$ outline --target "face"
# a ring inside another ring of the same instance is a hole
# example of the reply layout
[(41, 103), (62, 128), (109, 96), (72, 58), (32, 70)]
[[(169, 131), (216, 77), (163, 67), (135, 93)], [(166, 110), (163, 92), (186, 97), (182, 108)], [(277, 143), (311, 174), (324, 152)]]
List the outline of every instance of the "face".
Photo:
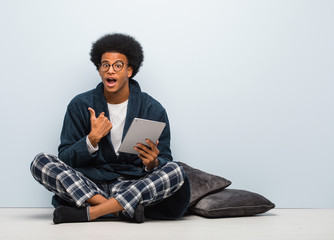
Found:
[[(99, 73), (101, 77), (102, 81), (104, 85), (104, 94), (106, 98), (108, 103), (115, 103), (113, 104), (121, 103), (127, 100), (129, 96), (129, 79), (131, 76), (133, 71), (132, 67), (128, 65), (128, 61), (126, 56), (120, 53), (111, 52), (107, 52), (102, 55), (101, 60), (101, 64), (99, 68)], [(115, 71), (114, 68), (117, 70), (119, 69), (119, 62), (123, 62), (124, 65), (121, 71)], [(101, 65), (106, 66), (110, 65), (109, 69), (104, 69)], [(114, 63), (114, 67), (112, 66)]]

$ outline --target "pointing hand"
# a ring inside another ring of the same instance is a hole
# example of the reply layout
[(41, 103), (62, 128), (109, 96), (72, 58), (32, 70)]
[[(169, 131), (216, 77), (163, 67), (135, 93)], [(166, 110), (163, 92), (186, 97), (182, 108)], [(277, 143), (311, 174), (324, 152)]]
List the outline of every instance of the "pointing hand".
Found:
[(100, 140), (109, 133), (112, 128), (112, 124), (107, 117), (106, 117), (104, 112), (100, 113), (100, 115), (96, 118), (95, 110), (89, 107), (88, 109), (90, 113), (91, 131), (88, 136), (89, 139), (94, 148), (95, 147), (96, 147)]

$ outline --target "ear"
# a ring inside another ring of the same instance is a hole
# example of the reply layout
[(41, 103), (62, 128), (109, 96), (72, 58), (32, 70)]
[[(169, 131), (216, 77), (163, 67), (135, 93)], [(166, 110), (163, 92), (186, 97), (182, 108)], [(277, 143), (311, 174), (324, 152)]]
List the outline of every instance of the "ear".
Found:
[(132, 76), (133, 72), (133, 67), (131, 66), (130, 65), (127, 69), (127, 77), (130, 78)]

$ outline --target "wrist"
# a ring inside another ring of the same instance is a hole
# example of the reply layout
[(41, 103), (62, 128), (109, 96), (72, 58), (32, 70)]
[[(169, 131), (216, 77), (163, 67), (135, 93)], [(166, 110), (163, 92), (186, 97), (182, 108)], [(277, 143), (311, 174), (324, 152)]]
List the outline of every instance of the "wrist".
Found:
[(152, 163), (146, 166), (145, 169), (146, 171), (150, 171), (159, 165), (159, 161), (157, 157), (153, 162), (152, 160)]
[(93, 147), (96, 148), (98, 144), (100, 139), (99, 139), (95, 136), (93, 136), (95, 135), (91, 133), (88, 135), (88, 139)]
[(90, 141), (88, 137), (88, 136), (87, 134), (86, 140), (87, 148), (90, 154), (94, 154), (97, 150), (98, 152), (99, 147), (98, 145), (95, 147), (94, 148)]

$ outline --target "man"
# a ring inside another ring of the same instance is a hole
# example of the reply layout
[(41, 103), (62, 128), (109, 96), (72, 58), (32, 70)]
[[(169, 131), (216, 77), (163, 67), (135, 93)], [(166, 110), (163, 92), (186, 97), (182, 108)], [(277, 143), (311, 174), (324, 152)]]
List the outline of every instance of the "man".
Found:
[[(78, 95), (69, 104), (65, 115), (59, 148), (58, 158), (50, 154), (42, 153), (36, 156), (31, 165), (31, 170), (33, 177), (50, 191), (55, 193), (52, 203), (56, 208), (54, 212), (54, 223), (78, 222), (91, 221), (111, 213), (123, 219), (139, 223), (144, 222), (145, 217), (157, 219), (177, 219), (183, 215), (188, 206), (190, 193), (188, 180), (182, 168), (176, 163), (172, 161), (170, 146), (170, 128), (166, 112), (162, 105), (147, 94), (142, 92), (137, 82), (133, 79), (143, 62), (143, 53), (141, 45), (132, 37), (124, 34), (108, 34), (97, 40), (93, 45), (90, 53), (91, 59), (97, 69), (102, 80), (95, 89)], [(118, 151), (122, 140), (135, 117), (165, 122), (166, 126), (157, 142), (153, 142), (148, 138), (145, 143), (138, 143), (134, 148), (139, 154), (122, 153)]]

